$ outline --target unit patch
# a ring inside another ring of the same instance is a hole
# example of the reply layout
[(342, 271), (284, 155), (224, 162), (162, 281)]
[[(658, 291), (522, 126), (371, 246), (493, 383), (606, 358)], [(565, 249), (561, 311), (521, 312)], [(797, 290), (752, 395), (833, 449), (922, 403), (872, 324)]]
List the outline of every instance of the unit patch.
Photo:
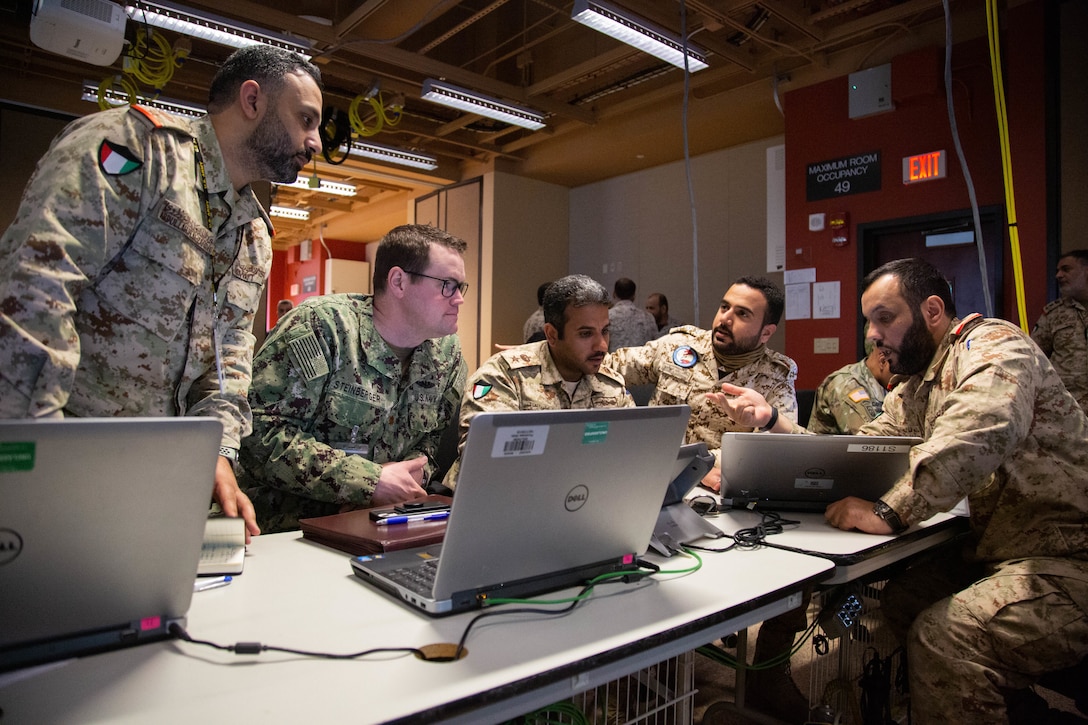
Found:
[(106, 175), (125, 175), (142, 167), (142, 163), (131, 150), (121, 145), (113, 143), (104, 139), (99, 148), (99, 166)]

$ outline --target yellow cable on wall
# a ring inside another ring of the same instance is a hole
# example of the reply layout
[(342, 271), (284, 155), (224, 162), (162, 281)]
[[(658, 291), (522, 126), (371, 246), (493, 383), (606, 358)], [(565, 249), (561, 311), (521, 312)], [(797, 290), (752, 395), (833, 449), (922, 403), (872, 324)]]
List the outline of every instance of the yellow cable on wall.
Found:
[(1007, 111), (1001, 67), (1000, 42), (998, 29), (996, 0), (987, 0), (986, 4), (989, 45), (1002, 163), (1002, 172), (1006, 203), (1006, 212), (1009, 231), (1015, 290), (1020, 327), (1025, 332), (1029, 332), (1026, 311), (1022, 260), (1018, 233), (1008, 129)]

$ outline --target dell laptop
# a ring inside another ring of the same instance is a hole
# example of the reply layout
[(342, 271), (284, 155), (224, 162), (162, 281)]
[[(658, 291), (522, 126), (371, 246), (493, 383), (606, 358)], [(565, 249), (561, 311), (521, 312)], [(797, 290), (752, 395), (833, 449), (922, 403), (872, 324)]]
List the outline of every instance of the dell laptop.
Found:
[(851, 495), (872, 501), (886, 493), (899, 478), (909, 471), (909, 450), (922, 439), (913, 437), (886, 437), (855, 435), (814, 435), (728, 432), (723, 435), (721, 451), (721, 493), (723, 505), (738, 508), (751, 507), (788, 511), (823, 511), (829, 504)]
[(646, 551), (682, 442), (690, 411), (686, 405), (671, 406), (479, 413), (472, 419), (462, 455), (460, 473), (443, 544), (351, 558), (355, 575), (432, 616), (480, 608), (496, 598), (523, 598), (584, 583), (600, 574), (637, 568), (636, 557)]
[(218, 420), (203, 418), (109, 418), (111, 419), (0, 420), (0, 672), (167, 638), (171, 624), (182, 619), (189, 608), (211, 497), (222, 427)]

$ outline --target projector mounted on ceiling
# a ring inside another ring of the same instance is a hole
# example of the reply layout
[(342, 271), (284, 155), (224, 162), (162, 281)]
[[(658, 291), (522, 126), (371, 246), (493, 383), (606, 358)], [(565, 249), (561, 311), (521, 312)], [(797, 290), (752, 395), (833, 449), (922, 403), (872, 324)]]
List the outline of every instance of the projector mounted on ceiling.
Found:
[(123, 7), (107, 0), (35, 0), (30, 25), (30, 40), (42, 49), (100, 66), (110, 66), (119, 56), (123, 47), (125, 27), (127, 17)]

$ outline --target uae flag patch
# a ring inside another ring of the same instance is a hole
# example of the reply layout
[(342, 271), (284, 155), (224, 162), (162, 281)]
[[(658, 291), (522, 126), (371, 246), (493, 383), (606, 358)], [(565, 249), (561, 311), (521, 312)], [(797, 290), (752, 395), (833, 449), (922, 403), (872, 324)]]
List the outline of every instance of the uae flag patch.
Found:
[(99, 149), (99, 166), (106, 175), (124, 175), (139, 169), (143, 163), (127, 147), (104, 140)]

